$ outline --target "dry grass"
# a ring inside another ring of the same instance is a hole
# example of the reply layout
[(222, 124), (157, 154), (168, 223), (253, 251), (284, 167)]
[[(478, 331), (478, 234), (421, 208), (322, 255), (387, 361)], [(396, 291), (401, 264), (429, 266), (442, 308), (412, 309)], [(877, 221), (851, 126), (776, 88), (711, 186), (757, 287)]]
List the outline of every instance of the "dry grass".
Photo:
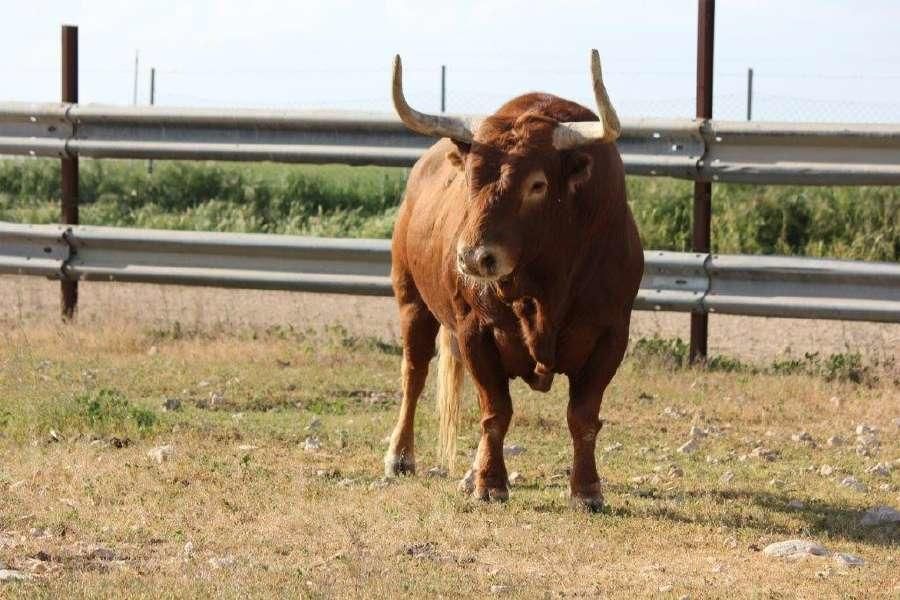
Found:
[[(900, 459), (900, 398), (894, 373), (878, 371), (879, 381), (868, 386), (810, 376), (672, 369), (647, 358), (627, 360), (608, 393), (602, 413), (607, 422), (597, 448), (609, 507), (597, 516), (568, 509), (564, 475), (571, 453), (564, 417), (565, 381), (543, 396), (515, 383), (516, 416), (507, 442), (525, 446), (525, 453), (508, 459), (509, 469), (525, 476), (506, 505), (482, 505), (458, 496), (453, 480), (424, 476), (435, 460), (436, 425), (430, 388), (418, 415), (418, 477), (383, 483), (380, 479), (383, 440), (395, 419), (400, 361), (392, 344), (338, 329), (302, 333), (285, 328), (195, 326), (188, 331), (113, 316), (62, 328), (46, 322), (7, 320), (0, 338), (0, 562), (35, 574), (32, 582), (0, 585), (1, 597), (365, 597), (502, 595), (524, 597), (895, 597), (900, 593), (900, 527), (861, 527), (860, 514), (874, 505), (898, 506), (898, 462), (888, 477), (865, 473), (869, 465)], [(757, 549), (770, 542), (795, 537), (815, 539), (832, 550), (862, 555), (867, 565), (847, 570), (823, 557), (794, 562), (764, 557)], [(880, 445), (871, 457), (858, 456), (852, 445), (859, 422), (877, 427)], [(477, 417), (470, 393), (465, 404), (459, 464), (474, 447)], [(693, 422), (715, 430), (693, 455), (676, 453)], [(175, 454), (161, 465), (149, 459), (147, 451), (171, 443)], [(313, 418), (320, 419), (318, 451), (303, 448)], [(761, 444), (777, 453), (776, 460), (741, 459)], [(846, 474), (855, 476), (869, 488), (864, 494), (837, 484)], [(789, 437), (805, 429), (816, 443), (794, 443)], [(163, 412), (164, 398), (179, 398), (181, 410)], [(848, 444), (829, 449), (824, 440), (840, 434)], [(829, 478), (816, 473), (822, 463), (836, 468)], [(663, 414), (668, 406), (685, 414), (679, 418)], [(730, 484), (719, 480), (727, 470), (735, 474)]]

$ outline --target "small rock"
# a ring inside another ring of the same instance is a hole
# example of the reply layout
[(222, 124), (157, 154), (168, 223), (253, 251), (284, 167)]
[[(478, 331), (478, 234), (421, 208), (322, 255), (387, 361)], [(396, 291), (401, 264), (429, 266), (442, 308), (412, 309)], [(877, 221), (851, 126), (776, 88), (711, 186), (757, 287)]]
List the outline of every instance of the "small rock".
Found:
[(238, 450), (242, 451), (243, 452), (250, 452), (250, 451), (258, 449), (258, 446), (250, 444), (243, 444), (238, 446)]
[(836, 407), (839, 408), (841, 407), (843, 403), (842, 399), (836, 396), (834, 396), (830, 398), (830, 400), (831, 404)]
[(775, 452), (769, 449), (762, 446), (757, 446), (750, 452), (749, 456), (752, 458), (757, 458), (762, 460), (771, 461), (775, 460), (776, 456)]
[(696, 425), (692, 425), (689, 431), (689, 436), (692, 437), (701, 438), (707, 436), (707, 432), (695, 424)]
[(834, 562), (843, 567), (857, 567), (862, 566), (866, 563), (862, 558), (851, 554), (843, 553), (834, 553), (832, 559), (833, 557)]
[(852, 476), (847, 476), (840, 482), (840, 486), (849, 488), (859, 492), (865, 492), (867, 489), (865, 485), (854, 477)]
[(62, 439), (59, 433), (54, 429), (50, 429), (48, 436), (48, 443), (53, 443), (60, 442)]
[(174, 398), (168, 398), (164, 400), (163, 406), (164, 410), (169, 411), (175, 411), (181, 409), (181, 403), (180, 399)]
[(314, 431), (318, 430), (321, 426), (321, 419), (318, 417), (313, 417), (305, 428), (305, 431)]
[(710, 569), (711, 572), (716, 574), (721, 573), (724, 571), (724, 565), (720, 563), (715, 563)]
[(892, 484), (888, 483), (883, 483), (879, 485), (879, 490), (883, 492), (889, 492), (893, 491), (893, 487)]
[(508, 479), (510, 485), (516, 485), (520, 484), (524, 481), (524, 477), (517, 470), (509, 474)]
[(801, 510), (805, 508), (805, 503), (799, 500), (794, 499), (794, 500), (789, 501), (787, 505), (789, 508), (797, 510)]
[(670, 592), (673, 588), (674, 587), (670, 584), (665, 584), (663, 585), (658, 587), (658, 591), (661, 593), (665, 593)]
[(681, 411), (676, 408), (669, 406), (663, 410), (662, 414), (671, 418), (679, 419), (685, 417), (687, 414)]
[(812, 442), (813, 438), (809, 432), (805, 431), (803, 431), (794, 434), (793, 433), (791, 437), (792, 441), (800, 443), (803, 442)]
[(842, 446), (845, 442), (845, 440), (839, 436), (834, 436), (828, 437), (827, 442), (827, 446), (832, 448)]
[(668, 470), (667, 475), (671, 478), (679, 478), (683, 476), (684, 472), (680, 467), (676, 465), (672, 465)]
[(429, 469), (425, 472), (426, 477), (433, 478), (446, 478), (449, 474), (447, 468), (436, 466)]
[(525, 452), (525, 448), (523, 446), (516, 444), (509, 445), (504, 445), (503, 450), (504, 456), (516, 456), (521, 454)]
[(806, 555), (825, 556), (828, 552), (826, 548), (815, 542), (795, 539), (770, 544), (763, 549), (763, 553), (768, 556), (775, 557), (795, 558)]
[(194, 544), (190, 541), (185, 543), (183, 550), (183, 554), (186, 558), (190, 558), (194, 552)]
[(318, 451), (321, 447), (321, 443), (317, 436), (310, 436), (305, 439), (303, 443), (303, 447), (304, 451), (311, 452)]
[(629, 479), (629, 481), (634, 484), (638, 484), (638, 485), (643, 483), (648, 479), (647, 476), (635, 476)]
[(608, 452), (607, 453), (619, 450), (624, 446), (620, 442), (616, 442), (610, 445), (609, 445), (604, 448), (604, 452)]
[(336, 484), (340, 487), (346, 487), (344, 488), (350, 487), (354, 484), (354, 480), (350, 478), (343, 478)]
[(771, 487), (780, 488), (784, 486), (785, 482), (782, 480), (776, 478), (772, 478), (767, 484)]
[(29, 531), (29, 535), (34, 538), (38, 538), (49, 537), (46, 529), (42, 528), (31, 528)]
[(874, 434), (877, 430), (867, 424), (858, 424), (855, 430), (857, 436), (860, 436), (870, 434)]
[(734, 471), (728, 470), (719, 478), (719, 482), (726, 485), (732, 482), (735, 476)]
[(0, 583), (4, 582), (27, 581), (31, 579), (31, 575), (20, 571), (8, 569), (0, 569)]
[(174, 455), (174, 447), (171, 445), (164, 445), (162, 446), (156, 447), (147, 452), (147, 456), (159, 464), (161, 464)]
[(111, 549), (100, 546), (91, 546), (87, 553), (87, 558), (95, 560), (106, 561), (110, 561), (117, 560), (118, 558), (115, 552)]
[(677, 449), (678, 452), (685, 454), (689, 454), (695, 452), (699, 447), (699, 443), (696, 438), (691, 438)]
[(892, 523), (900, 523), (900, 512), (888, 506), (880, 506), (868, 510), (863, 516), (860, 522), (861, 525), (868, 526), (882, 525)]
[(211, 392), (208, 402), (208, 408), (213, 409), (219, 407), (224, 401), (224, 397), (222, 394), (215, 392)]
[(208, 563), (212, 568), (217, 569), (230, 567), (234, 564), (235, 560), (233, 556), (228, 555), (223, 557), (214, 557), (209, 559)]
[(493, 594), (499, 594), (507, 592), (509, 590), (509, 586), (498, 584), (491, 586), (490, 591)]
[(198, 382), (197, 386), (203, 388), (203, 387), (207, 387), (211, 384), (209, 382), (205, 380), (200, 380), (202, 381)]
[(152, 346), (148, 349), (147, 353), (149, 356), (153, 356), (157, 354), (159, 350), (157, 346)]
[(823, 464), (819, 469), (819, 475), (825, 477), (831, 476), (834, 472), (834, 468), (827, 464)]
[(889, 476), (891, 469), (891, 465), (888, 463), (878, 463), (873, 466), (866, 469), (866, 473), (873, 474), (880, 476)]

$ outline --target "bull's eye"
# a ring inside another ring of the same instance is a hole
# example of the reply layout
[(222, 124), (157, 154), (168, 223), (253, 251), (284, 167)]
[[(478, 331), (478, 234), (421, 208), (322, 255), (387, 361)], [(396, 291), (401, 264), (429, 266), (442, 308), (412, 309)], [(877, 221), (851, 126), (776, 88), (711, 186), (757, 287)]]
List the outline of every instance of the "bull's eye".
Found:
[(538, 170), (531, 173), (525, 180), (522, 187), (523, 199), (522, 209), (525, 210), (542, 205), (547, 196), (549, 187), (547, 177), (543, 171)]

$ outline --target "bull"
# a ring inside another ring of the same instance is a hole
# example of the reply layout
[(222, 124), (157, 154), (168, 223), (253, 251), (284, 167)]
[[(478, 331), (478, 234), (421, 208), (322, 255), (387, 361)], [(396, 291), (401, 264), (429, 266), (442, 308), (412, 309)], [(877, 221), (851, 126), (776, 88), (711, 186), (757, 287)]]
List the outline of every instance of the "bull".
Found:
[(473, 465), (459, 487), (480, 500), (507, 500), (508, 480), (502, 447), (513, 413), (509, 381), (520, 377), (536, 390), (549, 391), (555, 373), (569, 378), (567, 421), (574, 449), (568, 494), (573, 505), (597, 511), (604, 502), (595, 460), (596, 439), (602, 425), (599, 413), (604, 393), (625, 355), (632, 307), (643, 273), (643, 253), (638, 231), (627, 201), (623, 164), (615, 143), (621, 127), (603, 83), (597, 50), (591, 53), (591, 75), (598, 114), (576, 103), (550, 94), (531, 93), (516, 97), (482, 120), (421, 113), (409, 106), (403, 94), (401, 59), (395, 56), (392, 87), (393, 106), (403, 123), (412, 131), (439, 139), (413, 166), (393, 232), (391, 280), (399, 308), (402, 343), (402, 403), (385, 458), (386, 476), (415, 473), (414, 414), (438, 343), (439, 455), (453, 468), (461, 388), (465, 371), (473, 378), (481, 414), (481, 435)]

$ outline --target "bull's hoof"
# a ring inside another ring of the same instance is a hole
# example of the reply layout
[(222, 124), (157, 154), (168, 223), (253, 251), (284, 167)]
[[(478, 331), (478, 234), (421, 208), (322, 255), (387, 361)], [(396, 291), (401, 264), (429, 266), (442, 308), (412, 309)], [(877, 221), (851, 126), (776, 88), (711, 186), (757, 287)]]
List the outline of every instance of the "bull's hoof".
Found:
[(475, 490), (475, 473), (474, 469), (469, 469), (460, 481), (458, 485), (458, 490), (465, 495), (472, 495)]
[(572, 491), (570, 494), (570, 506), (577, 510), (582, 510), (593, 513), (601, 512), (604, 506), (604, 498), (601, 491), (599, 482), (589, 486), (585, 489), (580, 491)]
[(405, 454), (399, 455), (389, 451), (386, 455), (384, 460), (386, 477), (409, 476), (415, 475), (416, 470), (416, 466), (414, 458)]
[(488, 487), (476, 487), (474, 491), (472, 497), (481, 501), (488, 502), (506, 502), (509, 497), (509, 493), (506, 488)]

